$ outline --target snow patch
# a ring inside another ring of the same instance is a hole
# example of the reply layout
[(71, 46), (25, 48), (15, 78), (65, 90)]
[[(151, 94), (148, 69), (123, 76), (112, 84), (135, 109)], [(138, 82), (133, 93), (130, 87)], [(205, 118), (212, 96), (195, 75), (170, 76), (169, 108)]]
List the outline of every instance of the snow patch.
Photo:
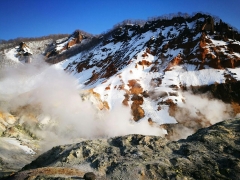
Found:
[(27, 154), (33, 155), (37, 153), (36, 152), (32, 150), (32, 149), (25, 145), (22, 145), (20, 141), (14, 138), (11, 138), (6, 137), (2, 138), (3, 140), (11, 144), (20, 148)]

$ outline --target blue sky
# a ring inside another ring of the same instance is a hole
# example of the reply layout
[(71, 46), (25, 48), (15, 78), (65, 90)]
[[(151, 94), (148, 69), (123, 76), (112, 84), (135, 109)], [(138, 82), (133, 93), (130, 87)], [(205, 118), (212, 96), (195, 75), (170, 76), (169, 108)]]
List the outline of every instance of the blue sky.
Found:
[(74, 30), (79, 29), (94, 34), (99, 34), (112, 28), (116, 24), (127, 19), (140, 19), (147, 20), (148, 17), (159, 16), (165, 14), (181, 12), (191, 14), (194, 12), (206, 12), (220, 17), (224, 21), (239, 29), (240, 29), (240, 0), (160, 0), (81, 0), (0, 0), (0, 39), (13, 39), (19, 37), (38, 37), (51, 34), (66, 33), (71, 34)]

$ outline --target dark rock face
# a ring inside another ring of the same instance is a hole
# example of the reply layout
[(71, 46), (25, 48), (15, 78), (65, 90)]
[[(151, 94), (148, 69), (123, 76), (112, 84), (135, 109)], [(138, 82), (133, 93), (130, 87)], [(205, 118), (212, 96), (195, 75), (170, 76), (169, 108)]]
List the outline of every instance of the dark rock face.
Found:
[(92, 172), (89, 172), (83, 175), (85, 176), (83, 178), (86, 180), (95, 180), (96, 179), (96, 175)]
[(154, 136), (130, 135), (108, 139), (102, 139), (85, 141), (80, 143), (55, 147), (42, 155), (30, 164), (24, 167), (23, 170), (42, 167), (72, 167), (87, 163), (97, 172), (104, 175), (108, 179), (184, 179), (238, 179), (240, 176), (240, 119), (225, 120), (208, 128), (201, 129), (194, 134), (185, 139), (177, 141), (169, 141), (164, 138)]
[(17, 50), (17, 54), (14, 56), (18, 57), (19, 61), (26, 62), (24, 63), (29, 63), (31, 62), (31, 58), (32, 52), (31, 50), (25, 42), (20, 42), (20, 43), (17, 49), (15, 50)]

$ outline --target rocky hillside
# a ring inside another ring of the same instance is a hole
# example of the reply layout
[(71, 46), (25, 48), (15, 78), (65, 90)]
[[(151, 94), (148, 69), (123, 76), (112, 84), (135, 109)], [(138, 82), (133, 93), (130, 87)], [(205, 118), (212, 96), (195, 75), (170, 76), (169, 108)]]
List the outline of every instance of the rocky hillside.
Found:
[(65, 34), (52, 35), (36, 38), (18, 38), (14, 40), (4, 41), (0, 45), (0, 63), (1, 67), (3, 66), (7, 66), (20, 62), (25, 62), (25, 60), (28, 64), (32, 58), (32, 55), (41, 55), (46, 57), (47, 58), (58, 55), (67, 50), (77, 45), (81, 44), (81, 42), (90, 37), (93, 36), (85, 32), (79, 31), (81, 30), (76, 30), (73, 34), (69, 35)]
[[(240, 109), (239, 102), (239, 81), (240, 35), (227, 24), (208, 15), (198, 13), (194, 16), (190, 17), (176, 17), (172, 19), (159, 19), (147, 22), (142, 26), (135, 24), (125, 24), (114, 29), (104, 36), (92, 46), (86, 48), (82, 48), (79, 53), (61, 62), (49, 59), (48, 63), (56, 63), (55, 66), (64, 70), (77, 78), (80, 87), (85, 89), (98, 98), (100, 103), (99, 108), (112, 110), (119, 104), (130, 108), (133, 121), (147, 121), (151, 124), (171, 124), (163, 127), (170, 133), (173, 132), (175, 137), (181, 134), (177, 132), (180, 126), (174, 127), (174, 131), (171, 130), (172, 124), (179, 123), (181, 127), (180, 130), (185, 129), (197, 130), (199, 128), (208, 126), (229, 117), (233, 117), (238, 114)], [(221, 117), (216, 115), (215, 110), (220, 111), (224, 112)], [(214, 104), (219, 104), (221, 107), (212, 108)], [(198, 104), (191, 102), (196, 100), (201, 103)], [(189, 123), (188, 118), (192, 119), (193, 122)], [(212, 109), (209, 114), (207, 109)]]
[[(238, 179), (240, 170), (240, 163), (239, 159), (240, 155), (240, 119), (233, 119), (221, 122), (208, 128), (202, 129), (185, 139), (177, 141), (168, 141), (167, 139), (155, 136), (131, 135), (124, 136), (107, 139), (101, 139), (84, 141), (79, 143), (55, 147), (38, 157), (35, 161), (24, 167), (22, 172), (17, 173), (8, 179), (15, 179), (26, 178), (37, 179), (51, 176), (46, 174), (54, 169), (57, 172), (56, 168), (66, 168), (61, 173), (56, 173), (55, 176), (72, 178), (83, 177), (80, 174), (73, 177), (74, 173), (70, 177), (63, 173), (70, 171), (69, 169), (74, 167), (78, 171), (92, 170), (97, 174), (99, 179), (210, 179)], [(36, 173), (37, 169), (42, 173)]]

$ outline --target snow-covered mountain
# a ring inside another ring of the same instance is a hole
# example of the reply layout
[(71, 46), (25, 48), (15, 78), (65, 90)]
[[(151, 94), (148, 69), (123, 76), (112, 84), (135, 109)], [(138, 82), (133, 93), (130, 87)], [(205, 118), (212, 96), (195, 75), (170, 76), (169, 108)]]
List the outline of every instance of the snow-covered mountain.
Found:
[[(83, 35), (80, 31), (76, 31), (67, 38), (60, 39), (54, 43), (39, 43), (36, 49), (40, 49), (43, 51), (38, 51), (34, 50), (35, 54), (44, 54), (46, 62), (52, 64), (55, 68), (64, 70), (76, 78), (78, 82), (78, 87), (85, 91), (99, 109), (106, 109), (110, 111), (119, 106), (122, 105), (130, 109), (134, 122), (146, 121), (150, 124), (161, 125), (179, 123), (175, 126), (181, 126), (180, 131), (183, 129), (196, 129), (210, 125), (229, 117), (239, 114), (239, 92), (238, 87), (240, 76), (239, 66), (240, 50), (240, 35), (227, 24), (208, 15), (198, 13), (191, 17), (175, 17), (171, 19), (159, 19), (147, 22), (143, 25), (133, 24), (122, 24), (107, 33), (100, 36)], [(27, 56), (34, 53), (31, 52), (31, 42), (23, 44), (16, 48), (4, 50), (5, 57), (14, 61), (19, 61), (19, 53)], [(161, 127), (167, 129), (170, 134), (172, 125), (166, 125)]]
[[(147, 22), (142, 26), (134, 24), (128, 24), (120, 26), (102, 37), (102, 40), (90, 47), (82, 50), (75, 55), (54, 65), (63, 69), (78, 79), (79, 86), (84, 89), (88, 90), (96, 96), (102, 103), (99, 108), (112, 109), (121, 104), (131, 109), (132, 117), (134, 121), (146, 121), (159, 124), (183, 123), (185, 127), (195, 129), (209, 125), (236, 114), (239, 112), (238, 83), (240, 76), (239, 66), (240, 50), (240, 37), (238, 33), (234, 31), (226, 24), (221, 21), (217, 22), (210, 16), (202, 14), (197, 14), (190, 18), (176, 17), (170, 20), (162, 19)], [(229, 93), (231, 97), (223, 98)], [(192, 119), (190, 124), (187, 119)]]

